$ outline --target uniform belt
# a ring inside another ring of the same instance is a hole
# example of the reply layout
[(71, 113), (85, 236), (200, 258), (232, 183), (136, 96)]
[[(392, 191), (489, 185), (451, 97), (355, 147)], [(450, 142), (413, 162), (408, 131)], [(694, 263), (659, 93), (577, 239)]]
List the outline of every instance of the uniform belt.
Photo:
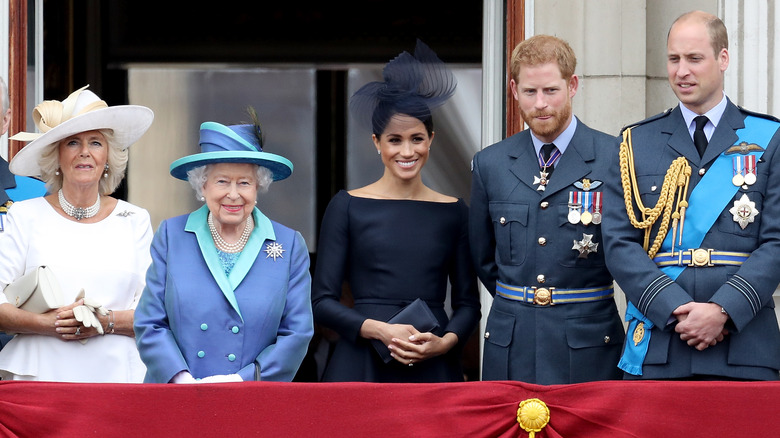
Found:
[(750, 255), (750, 253), (739, 252), (719, 251), (711, 249), (698, 248), (673, 252), (658, 253), (653, 259), (657, 266), (661, 267), (668, 266), (708, 267), (719, 265), (727, 265), (738, 266), (744, 263)]
[(538, 287), (516, 286), (508, 285), (497, 281), (496, 292), (498, 295), (507, 299), (545, 306), (549, 305), (590, 302), (598, 301), (612, 298), (614, 294), (614, 290), (612, 285), (599, 287), (587, 288), (561, 289), (553, 287), (542, 288)]

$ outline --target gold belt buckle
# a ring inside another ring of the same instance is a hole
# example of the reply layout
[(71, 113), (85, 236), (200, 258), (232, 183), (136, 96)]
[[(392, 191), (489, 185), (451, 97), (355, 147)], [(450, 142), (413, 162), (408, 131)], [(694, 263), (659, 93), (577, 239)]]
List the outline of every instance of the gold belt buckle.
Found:
[(554, 288), (538, 288), (534, 287), (534, 294), (533, 303), (539, 305), (543, 306), (552, 305), (552, 292)]
[(713, 251), (712, 249), (707, 249), (699, 248), (697, 249), (690, 249), (691, 257), (691, 261), (689, 262), (689, 266), (698, 267), (714, 266), (711, 260), (711, 256)]

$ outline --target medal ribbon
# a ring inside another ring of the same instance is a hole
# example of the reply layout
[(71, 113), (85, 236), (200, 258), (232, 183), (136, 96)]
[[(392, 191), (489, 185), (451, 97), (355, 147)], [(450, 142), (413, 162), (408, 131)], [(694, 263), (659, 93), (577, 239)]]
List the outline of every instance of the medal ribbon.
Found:
[(757, 175), (756, 166), (757, 158), (756, 160), (756, 155), (751, 153), (745, 157), (745, 175), (751, 174), (756, 175)]
[(583, 212), (591, 212), (592, 214), (591, 207), (592, 207), (591, 194), (590, 192), (581, 192), (581, 197), (583, 204)]
[(601, 211), (601, 198), (602, 192), (596, 192), (594, 193), (593, 194), (593, 213), (600, 213)]
[(732, 158), (733, 166), (733, 171), (732, 176), (735, 176), (743, 173), (744, 169), (742, 162), (742, 156), (738, 155)]
[(543, 153), (540, 149), (538, 156), (539, 166), (544, 169), (546, 169), (550, 167), (554, 167), (558, 160), (562, 155), (559, 149), (556, 147), (553, 151), (549, 159), (545, 162), (543, 158)]
[(570, 191), (569, 194), (569, 200), (568, 207), (569, 205), (569, 210), (575, 210), (579, 212), (581, 211), (580, 194), (582, 192), (574, 191)]

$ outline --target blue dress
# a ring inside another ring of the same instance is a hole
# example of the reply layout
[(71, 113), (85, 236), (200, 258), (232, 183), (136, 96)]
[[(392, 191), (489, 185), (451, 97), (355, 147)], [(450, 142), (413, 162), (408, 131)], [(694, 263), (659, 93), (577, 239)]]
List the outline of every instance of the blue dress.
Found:
[(206, 222), (208, 209), (205, 205), (193, 213), (165, 220), (155, 234), (151, 249), (152, 264), (147, 273), (146, 287), (135, 312), (134, 326), (138, 349), (147, 369), (145, 383), (166, 383), (181, 370), (188, 370), (196, 379), (219, 374), (239, 374), (243, 380), (292, 381), (306, 353), (313, 331), (310, 295), (309, 257), (307, 247), (300, 233), (270, 220), (255, 207), (253, 214), (255, 228), (230, 273), (226, 275)]
[[(341, 335), (324, 370), (323, 381), (412, 382), (435, 382), (462, 381), (461, 356), (463, 346), (475, 328), (480, 318), (480, 305), (475, 274), (470, 262), (467, 229), (468, 208), (464, 202), (444, 203), (404, 200), (384, 200), (354, 197), (341, 190), (330, 202), (322, 222), (312, 294), (315, 321)], [(387, 364), (382, 361), (369, 341), (359, 336), (360, 327), (367, 318), (384, 321), (417, 298), (424, 299), (438, 320), (441, 329), (434, 334), (441, 336), (450, 331), (458, 336), (459, 344), (446, 354), (408, 367), (394, 360)], [(342, 287), (345, 282), (355, 303), (343, 303)], [(453, 310), (450, 318), (445, 310), (449, 281), (451, 285), (449, 300)]]

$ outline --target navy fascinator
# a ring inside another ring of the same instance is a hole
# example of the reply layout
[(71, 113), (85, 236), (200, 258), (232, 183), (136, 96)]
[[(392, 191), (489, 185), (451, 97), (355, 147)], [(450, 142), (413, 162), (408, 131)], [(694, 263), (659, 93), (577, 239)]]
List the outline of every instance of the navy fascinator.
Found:
[(455, 76), (429, 47), (418, 39), (413, 55), (404, 51), (388, 63), (383, 70), (383, 82), (370, 82), (359, 89), (351, 98), (349, 104), (351, 114), (360, 125), (378, 135), (382, 133), (389, 119), (395, 114), (405, 114), (425, 122), (431, 118), (431, 110), (445, 103), (454, 93), (457, 83)]

